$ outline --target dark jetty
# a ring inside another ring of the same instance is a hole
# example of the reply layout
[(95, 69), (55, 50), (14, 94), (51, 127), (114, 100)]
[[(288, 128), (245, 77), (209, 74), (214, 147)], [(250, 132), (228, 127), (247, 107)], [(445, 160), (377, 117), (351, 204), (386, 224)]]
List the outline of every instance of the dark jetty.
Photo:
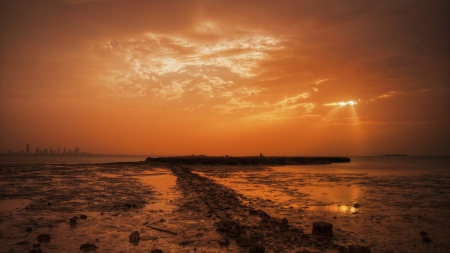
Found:
[(188, 156), (166, 157), (160, 157), (154, 158), (148, 157), (145, 162), (160, 162), (172, 164), (190, 164), (233, 165), (300, 165), (323, 164), (337, 163), (350, 162), (350, 158), (346, 157), (295, 157), (273, 156), (247, 156), (243, 157), (217, 156), (205, 156), (202, 155), (198, 156)]

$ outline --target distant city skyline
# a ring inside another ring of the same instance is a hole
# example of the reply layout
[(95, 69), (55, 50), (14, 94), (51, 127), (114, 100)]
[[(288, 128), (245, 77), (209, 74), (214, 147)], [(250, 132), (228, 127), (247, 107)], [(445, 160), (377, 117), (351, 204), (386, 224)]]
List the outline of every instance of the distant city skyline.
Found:
[(30, 145), (28, 142), (25, 146), (25, 150), (15, 151), (9, 150), (8, 149), (7, 154), (21, 154), (34, 155), (32, 154), (39, 155), (49, 154), (56, 155), (63, 155), (67, 154), (70, 155), (89, 154), (91, 153), (86, 152), (82, 152), (81, 153), (80, 148), (77, 147), (73, 148), (73, 150), (69, 148), (69, 149), (65, 147), (61, 149), (59, 147), (55, 149), (51, 148), (44, 148), (42, 149), (38, 147), (35, 148), (35, 152), (31, 152)]

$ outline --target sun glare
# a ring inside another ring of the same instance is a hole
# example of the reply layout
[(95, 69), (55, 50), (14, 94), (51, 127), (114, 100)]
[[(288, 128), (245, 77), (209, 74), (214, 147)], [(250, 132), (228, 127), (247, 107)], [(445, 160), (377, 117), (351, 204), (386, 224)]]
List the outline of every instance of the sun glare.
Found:
[(357, 104), (357, 102), (352, 100), (351, 101), (343, 102), (337, 102), (324, 104), (324, 106), (344, 106), (348, 105), (353, 106)]

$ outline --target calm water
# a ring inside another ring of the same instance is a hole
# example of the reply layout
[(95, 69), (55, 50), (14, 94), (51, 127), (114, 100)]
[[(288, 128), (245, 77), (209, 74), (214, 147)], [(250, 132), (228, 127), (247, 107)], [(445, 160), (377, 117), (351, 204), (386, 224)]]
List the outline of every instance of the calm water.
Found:
[(136, 162), (143, 161), (150, 156), (142, 155), (0, 155), (0, 164), (88, 164), (103, 163), (126, 162)]
[(371, 176), (392, 175), (414, 175), (432, 172), (450, 172), (450, 156), (438, 157), (400, 156), (376, 156), (371, 157), (351, 157), (351, 163), (336, 163), (328, 165), (284, 166), (274, 167), (275, 170), (280, 171), (327, 173), (364, 173)]

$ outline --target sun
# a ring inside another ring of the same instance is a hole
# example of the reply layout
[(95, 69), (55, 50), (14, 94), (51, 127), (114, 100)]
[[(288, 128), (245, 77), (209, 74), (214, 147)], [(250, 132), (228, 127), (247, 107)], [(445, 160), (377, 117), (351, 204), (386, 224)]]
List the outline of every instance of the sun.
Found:
[(353, 100), (349, 100), (351, 101), (343, 102), (336, 102), (324, 104), (324, 106), (348, 106), (346, 105), (354, 106), (358, 103), (357, 102)]

